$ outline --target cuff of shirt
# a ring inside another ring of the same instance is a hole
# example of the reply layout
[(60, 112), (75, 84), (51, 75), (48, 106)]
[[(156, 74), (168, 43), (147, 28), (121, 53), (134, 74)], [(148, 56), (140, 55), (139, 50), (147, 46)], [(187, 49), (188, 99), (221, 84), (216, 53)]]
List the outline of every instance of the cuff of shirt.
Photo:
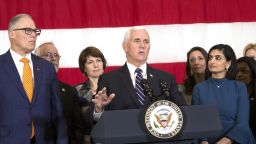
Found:
[(104, 111), (104, 110), (103, 108), (102, 112), (99, 113), (95, 112), (95, 109), (94, 112), (93, 116), (94, 120), (94, 121), (98, 121)]

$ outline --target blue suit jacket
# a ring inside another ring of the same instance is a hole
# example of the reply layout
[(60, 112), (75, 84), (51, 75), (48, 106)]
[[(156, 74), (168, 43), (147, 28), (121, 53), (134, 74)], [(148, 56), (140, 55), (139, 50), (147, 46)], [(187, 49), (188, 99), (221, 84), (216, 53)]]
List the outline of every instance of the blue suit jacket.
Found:
[(52, 64), (49, 62), (32, 54), (31, 56), (33, 64), (34, 80), (34, 93), (33, 98), (31, 104), (29, 101), (22, 84), (21, 79), (18, 73), (17, 69), (9, 51), (4, 54), (0, 56), (0, 67), (1, 65), (0, 74), (0, 140), (0, 144), (30, 144), (31, 127), (32, 119), (35, 127), (35, 135), (36, 143), (41, 144), (47, 144), (51, 143), (66, 144), (67, 142), (66, 125), (63, 117), (59, 94), (58, 82), (57, 82), (55, 70)]

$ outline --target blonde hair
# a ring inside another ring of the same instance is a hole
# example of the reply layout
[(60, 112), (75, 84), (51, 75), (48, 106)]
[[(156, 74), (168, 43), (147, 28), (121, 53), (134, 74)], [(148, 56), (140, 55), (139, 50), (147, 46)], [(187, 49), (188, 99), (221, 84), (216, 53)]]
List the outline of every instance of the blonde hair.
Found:
[(246, 52), (251, 49), (252, 49), (256, 50), (256, 44), (254, 43), (249, 43), (249, 44), (245, 46), (243, 55), (246, 56)]

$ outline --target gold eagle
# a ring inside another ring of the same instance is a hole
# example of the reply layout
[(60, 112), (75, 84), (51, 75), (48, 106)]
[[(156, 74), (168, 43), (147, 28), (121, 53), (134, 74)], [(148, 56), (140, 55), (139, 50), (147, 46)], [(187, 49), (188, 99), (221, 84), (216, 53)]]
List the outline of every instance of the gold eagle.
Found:
[(161, 126), (160, 127), (166, 128), (164, 127), (168, 126), (169, 123), (171, 119), (172, 113), (170, 113), (167, 117), (167, 121), (166, 119), (167, 125), (163, 125), (162, 121), (161, 120), (159, 115), (155, 114), (155, 117), (157, 121)]

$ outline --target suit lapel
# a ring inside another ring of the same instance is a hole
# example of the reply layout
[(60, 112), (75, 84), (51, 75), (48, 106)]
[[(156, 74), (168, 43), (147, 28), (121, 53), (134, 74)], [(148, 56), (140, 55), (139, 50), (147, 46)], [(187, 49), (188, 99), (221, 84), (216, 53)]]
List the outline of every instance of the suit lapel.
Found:
[(151, 67), (147, 65), (147, 80), (149, 84), (153, 90), (153, 95), (157, 97), (158, 97), (160, 92), (159, 89), (159, 80), (156, 72)]
[(132, 99), (137, 106), (140, 107), (141, 107), (141, 104), (139, 102), (137, 97), (138, 97), (136, 93), (131, 79), (129, 70), (128, 69), (127, 64), (126, 64), (120, 69), (119, 73), (120, 71), (120, 76), (124, 85), (124, 87), (128, 88), (127, 89), (128, 95), (130, 95)]
[(3, 56), (4, 56), (3, 60), (3, 64), (1, 64), (2, 68), (6, 70), (7, 76), (8, 74), (11, 81), (17, 88), (23, 97), (28, 101), (29, 101), (29, 100), (23, 87), (23, 85), (17, 69), (15, 64), (12, 58), (10, 51), (6, 52)]
[(153, 89), (157, 87), (158, 85), (158, 81), (157, 76), (154, 72), (152, 68), (147, 65), (147, 80), (152, 88)]
[(37, 57), (33, 54), (31, 54), (31, 58), (33, 63), (33, 67), (34, 79), (34, 92), (32, 102), (33, 103), (36, 101), (40, 87), (40, 67), (39, 58)]

